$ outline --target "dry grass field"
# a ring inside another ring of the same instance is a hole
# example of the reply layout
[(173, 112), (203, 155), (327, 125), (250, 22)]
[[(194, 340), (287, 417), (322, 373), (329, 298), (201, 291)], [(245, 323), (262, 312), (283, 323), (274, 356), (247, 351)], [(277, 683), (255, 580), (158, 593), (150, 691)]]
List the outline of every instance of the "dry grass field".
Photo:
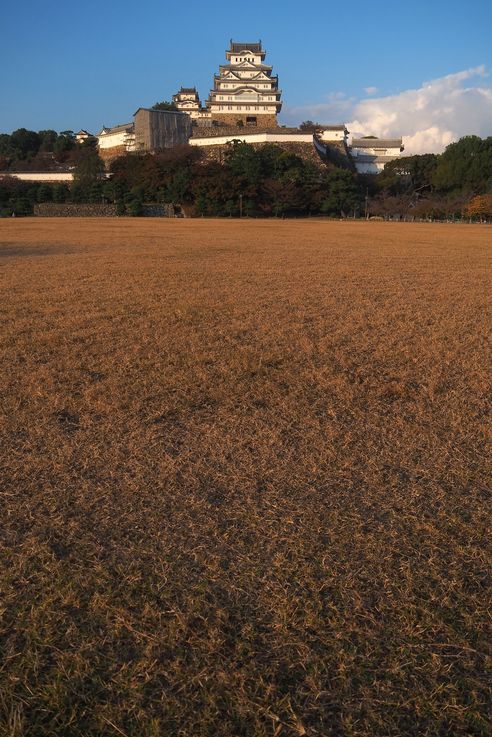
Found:
[(490, 483), (487, 441), (489, 404), (492, 228), (477, 226), (297, 221), (20, 220), (0, 221), (0, 276), (2, 280), (0, 582), (0, 735), (11, 737), (175, 737), (370, 737), (490, 735), (489, 545)]

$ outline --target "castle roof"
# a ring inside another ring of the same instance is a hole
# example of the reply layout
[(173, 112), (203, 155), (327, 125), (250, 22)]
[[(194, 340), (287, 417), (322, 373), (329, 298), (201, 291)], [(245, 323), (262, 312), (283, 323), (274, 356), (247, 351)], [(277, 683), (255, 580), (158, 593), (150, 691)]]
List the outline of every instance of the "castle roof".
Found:
[(219, 66), (219, 71), (225, 70), (236, 71), (249, 71), (253, 69), (267, 71), (274, 69), (272, 66), (262, 64), (242, 63), (241, 64), (237, 63), (238, 64), (223, 64)]
[(352, 141), (352, 148), (369, 148), (373, 149), (384, 148), (402, 148), (402, 138), (394, 139), (366, 138), (357, 139), (353, 138)]
[(192, 87), (186, 88), (188, 87), (181, 87), (179, 91), (181, 93), (189, 94), (196, 93), (196, 87), (190, 88)]
[(121, 132), (127, 131), (133, 129), (133, 123), (126, 123), (118, 126), (110, 127), (103, 126), (101, 133), (98, 135), (109, 134), (115, 134)]
[(246, 43), (238, 42), (233, 42), (231, 38), (229, 53), (241, 54), (243, 52), (248, 51), (252, 53), (262, 53), (263, 51), (261, 44), (261, 40), (258, 42), (244, 42)]

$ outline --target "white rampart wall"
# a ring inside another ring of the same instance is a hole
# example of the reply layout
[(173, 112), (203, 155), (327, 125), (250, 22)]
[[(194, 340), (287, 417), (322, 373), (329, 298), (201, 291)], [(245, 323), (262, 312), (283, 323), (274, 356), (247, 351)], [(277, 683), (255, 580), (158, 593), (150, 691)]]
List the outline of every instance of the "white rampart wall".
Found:
[(0, 172), (0, 178), (5, 177), (12, 177), (23, 181), (55, 183), (60, 182), (71, 182), (73, 179), (73, 173), (69, 172)]
[(279, 134), (265, 133), (245, 134), (237, 133), (237, 134), (225, 136), (197, 138), (191, 138), (188, 143), (193, 146), (203, 146), (224, 145), (235, 140), (239, 140), (246, 143), (313, 143), (313, 138), (312, 134)]
[[(19, 181), (34, 182), (42, 182), (51, 183), (66, 182), (68, 183), (73, 181), (73, 172), (0, 172), (0, 179), (4, 177), (11, 177), (21, 180)], [(106, 179), (110, 178), (113, 174), (107, 173), (102, 176)]]

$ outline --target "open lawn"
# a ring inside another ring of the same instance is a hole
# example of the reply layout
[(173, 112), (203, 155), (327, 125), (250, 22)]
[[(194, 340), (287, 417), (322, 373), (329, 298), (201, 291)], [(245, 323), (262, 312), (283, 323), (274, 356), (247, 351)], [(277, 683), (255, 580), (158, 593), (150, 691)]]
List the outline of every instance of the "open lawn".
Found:
[(2, 281), (0, 556), (0, 735), (11, 737), (296, 737), (490, 736), (490, 596), (490, 468), (487, 443), (489, 427), (492, 227), (312, 221), (19, 219), (0, 222), (0, 277)]

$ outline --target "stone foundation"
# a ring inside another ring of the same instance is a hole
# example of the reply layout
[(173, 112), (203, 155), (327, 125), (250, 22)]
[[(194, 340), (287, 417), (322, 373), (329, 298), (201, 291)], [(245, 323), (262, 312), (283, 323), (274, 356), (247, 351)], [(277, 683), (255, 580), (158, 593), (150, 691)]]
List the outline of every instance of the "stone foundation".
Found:
[[(230, 127), (237, 127), (237, 121), (241, 120), (245, 126), (240, 126), (243, 130), (247, 128), (253, 130), (257, 129), (274, 128), (278, 128), (277, 118), (275, 114), (262, 114), (252, 111), (245, 113), (212, 113), (212, 121), (215, 121), (221, 125), (224, 125)], [(247, 117), (256, 117), (256, 125), (248, 124), (246, 121)]]
[(126, 154), (127, 150), (125, 145), (121, 145), (110, 148), (99, 148), (98, 151), (99, 156), (104, 163), (106, 164), (117, 158)]
[(40, 217), (113, 217), (117, 215), (117, 208), (115, 204), (96, 204), (60, 203), (42, 203), (34, 205), (34, 215)]
[[(285, 151), (298, 156), (302, 159), (313, 164), (318, 168), (322, 169), (326, 169), (327, 165), (321, 160), (314, 147), (311, 143), (294, 142), (288, 143), (276, 142), (271, 144), (259, 143), (247, 144), (258, 150), (266, 145), (272, 145), (280, 148)], [(224, 145), (204, 146), (197, 146), (201, 154), (201, 162), (206, 163), (212, 161), (223, 163), (225, 159), (225, 155), (228, 150), (228, 144)]]

